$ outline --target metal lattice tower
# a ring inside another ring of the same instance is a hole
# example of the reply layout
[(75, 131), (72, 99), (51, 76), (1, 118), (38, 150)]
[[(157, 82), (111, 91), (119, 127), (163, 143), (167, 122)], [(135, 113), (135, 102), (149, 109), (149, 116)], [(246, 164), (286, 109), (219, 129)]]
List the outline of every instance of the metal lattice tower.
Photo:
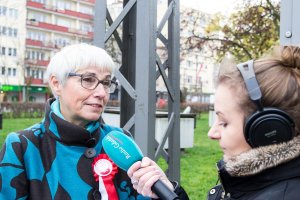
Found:
[[(179, 86), (180, 82), (179, 69), (179, 0), (168, 0), (163, 18), (158, 24), (157, 21), (157, 0), (124, 0), (122, 12), (113, 20), (107, 8), (107, 0), (96, 0), (94, 26), (94, 45), (104, 48), (105, 44), (109, 39), (113, 35), (122, 53), (122, 63), (120, 69), (114, 74), (122, 85), (121, 94), (120, 119), (121, 119), (120, 126), (130, 131), (134, 136), (135, 140), (142, 150), (144, 154), (157, 161), (161, 156), (168, 164), (167, 176), (172, 180), (180, 181), (180, 119), (180, 91)], [(156, 93), (156, 78), (162, 77), (168, 92), (168, 126), (161, 141), (155, 141)], [(156, 50), (158, 39), (162, 43), (167, 53), (167, 57), (163, 63)], [(117, 28), (122, 24), (122, 38), (119, 34)], [(162, 149), (168, 138), (168, 151)], [(167, 25), (167, 34), (163, 35), (162, 30)]]
[(280, 20), (280, 44), (283, 45), (299, 45), (300, 43), (300, 28), (298, 18), (299, 20), (300, 14), (298, 10), (300, 6), (300, 1), (298, 0), (283, 0), (281, 1)]

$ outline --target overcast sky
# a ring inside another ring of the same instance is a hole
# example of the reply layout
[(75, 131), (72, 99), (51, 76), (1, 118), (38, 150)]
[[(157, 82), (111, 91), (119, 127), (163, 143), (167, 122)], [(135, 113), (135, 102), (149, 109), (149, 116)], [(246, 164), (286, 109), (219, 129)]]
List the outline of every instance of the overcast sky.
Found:
[(193, 8), (198, 9), (205, 12), (210, 13), (212, 14), (217, 12), (221, 12), (225, 14), (227, 12), (231, 12), (234, 8), (234, 6), (237, 1), (238, 0), (181, 0), (180, 3), (180, 5)]

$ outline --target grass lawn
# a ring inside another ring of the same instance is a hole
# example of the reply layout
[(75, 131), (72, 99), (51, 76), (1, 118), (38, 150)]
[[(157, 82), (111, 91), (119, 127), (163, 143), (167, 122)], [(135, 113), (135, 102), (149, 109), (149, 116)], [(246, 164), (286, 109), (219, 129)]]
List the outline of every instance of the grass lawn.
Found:
[[(204, 113), (197, 117), (196, 126), (194, 137), (194, 147), (189, 149), (185, 149), (181, 154), (181, 184), (187, 192), (191, 200), (205, 200), (207, 191), (213, 186), (214, 186), (217, 180), (216, 162), (220, 159), (222, 154), (219, 147), (217, 142), (209, 140), (207, 136), (207, 133), (209, 129), (208, 124), (208, 114)], [(7, 133), (25, 128), (30, 126), (36, 123), (41, 121), (41, 119), (3, 119), (3, 128), (0, 132), (0, 145), (1, 147)]]
[(216, 184), (218, 177), (216, 166), (216, 162), (222, 157), (222, 153), (219, 147), (218, 142), (210, 140), (207, 135), (209, 129), (208, 122), (208, 113), (202, 113), (200, 117), (197, 118), (196, 124), (196, 128), (194, 132), (194, 144), (193, 148), (185, 150), (181, 155), (181, 184), (187, 192), (191, 200), (205, 200), (207, 192), (210, 188)]

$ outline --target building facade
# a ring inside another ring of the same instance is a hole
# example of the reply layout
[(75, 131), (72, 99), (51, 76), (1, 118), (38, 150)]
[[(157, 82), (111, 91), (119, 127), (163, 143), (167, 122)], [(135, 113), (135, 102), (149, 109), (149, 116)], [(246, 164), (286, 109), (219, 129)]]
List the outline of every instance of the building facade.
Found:
[(0, 0), (0, 38), (1, 42), (0, 53), (0, 64), (1, 72), (0, 76), (1, 90), (1, 101), (18, 102), (28, 101), (35, 102), (44, 102), (50, 95), (44, 75), (48, 64), (53, 54), (63, 47), (70, 44), (82, 42), (91, 43), (93, 38), (93, 21), (95, 0)]
[[(88, 43), (92, 43), (93, 39), (93, 24), (95, 0), (0, 0), (0, 7), (0, 102), (22, 102), (26, 101), (33, 102), (44, 102), (51, 94), (47, 86), (45, 75), (46, 68), (53, 54), (66, 45), (83, 42)], [(182, 91), (186, 90), (191, 96), (204, 93), (212, 93), (214, 88), (212, 77), (215, 69), (215, 65), (211, 57), (205, 53), (206, 51), (199, 52), (194, 50), (181, 54), (180, 65), (180, 86)], [(200, 11), (189, 8), (181, 8), (181, 23), (185, 20), (190, 23), (181, 24), (181, 34), (181, 38), (185, 38), (192, 34), (195, 19), (200, 19), (197, 22), (197, 30), (204, 33), (204, 29), (210, 18), (208, 14), (201, 13)], [(117, 17), (123, 8), (123, 1), (119, 0), (107, 0), (108, 8), (112, 14), (113, 18)], [(114, 52), (113, 43), (108, 43), (106, 46), (107, 50), (111, 53), (116, 63), (120, 63), (121, 52)], [(165, 0), (158, 0), (158, 23), (162, 19), (165, 8)], [(157, 92), (166, 92), (165, 84), (161, 78), (156, 81)], [(165, 49), (161, 49), (162, 44), (157, 43), (158, 53), (165, 54)]]

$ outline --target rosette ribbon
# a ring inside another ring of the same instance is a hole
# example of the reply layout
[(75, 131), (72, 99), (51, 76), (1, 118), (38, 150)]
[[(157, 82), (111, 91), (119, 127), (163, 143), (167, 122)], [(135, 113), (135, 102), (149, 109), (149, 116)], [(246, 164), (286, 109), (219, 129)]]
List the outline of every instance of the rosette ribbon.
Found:
[(95, 180), (99, 182), (99, 191), (101, 194), (102, 200), (119, 200), (118, 198), (118, 194), (115, 187), (113, 180), (115, 175), (118, 171), (117, 167), (109, 157), (105, 154), (99, 154), (98, 156), (94, 158), (94, 160), (92, 164), (94, 176)]

